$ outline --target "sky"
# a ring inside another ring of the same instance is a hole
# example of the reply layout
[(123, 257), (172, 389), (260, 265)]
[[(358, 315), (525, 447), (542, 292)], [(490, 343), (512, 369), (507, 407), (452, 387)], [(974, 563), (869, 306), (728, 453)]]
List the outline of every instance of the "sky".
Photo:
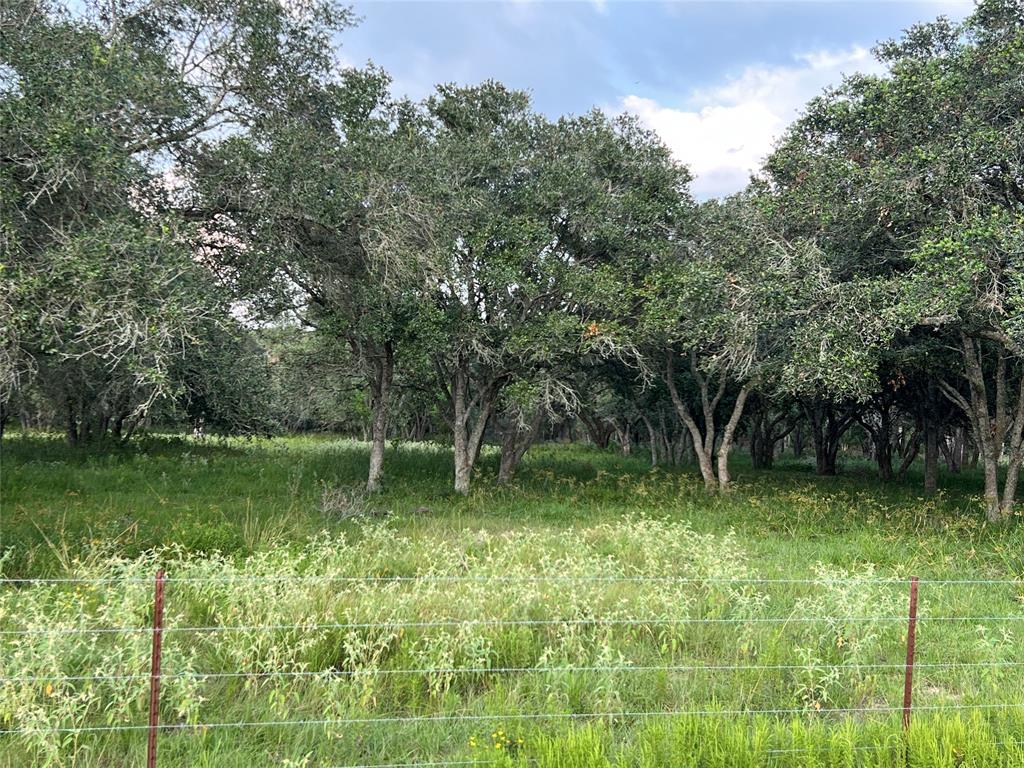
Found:
[(971, 11), (970, 1), (902, 2), (895, 0), (796, 2), (709, 0), (705, 2), (614, 0), (577, 1), (483, 0), (452, 2), (355, 1), (355, 10), (362, 22), (340, 38), (342, 61), (356, 66), (371, 60), (392, 74), (394, 93), (419, 99), (428, 96), (437, 83), (473, 84), (490, 78), (531, 93), (537, 109), (552, 117), (600, 108), (610, 113), (632, 112), (657, 133), (696, 177), (691, 189), (699, 200), (740, 191), (762, 159), (808, 99), (846, 74), (880, 71), (869, 50), (878, 41), (894, 37), (910, 25), (944, 15), (958, 20)]

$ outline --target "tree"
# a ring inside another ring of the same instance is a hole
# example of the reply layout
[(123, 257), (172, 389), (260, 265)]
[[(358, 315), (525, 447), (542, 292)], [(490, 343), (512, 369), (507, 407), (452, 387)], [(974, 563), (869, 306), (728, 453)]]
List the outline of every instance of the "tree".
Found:
[(307, 43), (333, 22), (345, 23), (346, 13), (328, 5), (310, 5), (302, 12), (265, 0), (235, 2), (172, 0), (150, 3), (87, 4), (76, 17), (43, 0), (14, 0), (0, 8), (0, 44), (5, 58), (0, 91), (0, 185), (5, 291), (11, 306), (12, 370), (20, 371), (19, 386), (36, 385), (62, 411), (69, 440), (77, 442), (111, 433), (128, 435), (158, 401), (182, 396), (188, 384), (174, 377), (196, 355), (213, 324), (229, 335), (236, 330), (214, 273), (194, 252), (196, 232), (172, 211), (168, 189), (174, 163), (204, 134), (253, 119), (251, 96), (273, 90), (276, 77), (290, 74), (280, 63), (290, 55), (299, 61), (311, 49)]
[[(858, 280), (867, 275), (890, 284), (884, 304), (897, 336), (918, 328), (929, 329), (960, 355), (962, 372), (958, 381), (942, 370), (941, 389), (970, 421), (984, 461), (986, 514), (990, 521), (1002, 520), (1012, 511), (1022, 454), (1016, 414), (1024, 414), (1024, 389), (1019, 389), (1021, 239), (1024, 192), (1022, 111), (1024, 89), (1018, 75), (1024, 63), (1024, 14), (1020, 0), (984, 0), (961, 25), (944, 20), (911, 28), (902, 39), (884, 43), (876, 52), (890, 70), (883, 76), (851, 78), (813, 103), (767, 166), (787, 218), (812, 231), (843, 279)], [(1005, 448), (1009, 463), (1006, 480), (1000, 490), (998, 465)], [(1009, 388), (1018, 392), (1010, 405)]]
[[(777, 445), (793, 432), (799, 421), (799, 413), (795, 403), (782, 397), (776, 401), (756, 392), (751, 399), (753, 406), (749, 421), (749, 444), (752, 466), (756, 469), (769, 469), (773, 467)], [(747, 407), (750, 412), (752, 403), (748, 401)]]
[[(708, 202), (701, 207), (695, 234), (677, 245), (671, 255), (659, 258), (641, 288), (642, 320), (652, 357), (661, 361), (661, 373), (677, 415), (689, 433), (706, 488), (726, 490), (730, 484), (728, 458), (748, 396), (768, 369), (778, 363), (778, 355), (803, 277), (807, 249), (790, 245), (774, 234), (750, 200), (740, 197), (721, 202)], [(679, 376), (681, 363), (688, 368), (690, 391), (685, 390)], [(723, 426), (719, 420), (723, 410), (727, 415)]]
[(423, 152), (421, 116), (411, 104), (390, 99), (388, 77), (378, 69), (347, 70), (335, 79), (324, 58), (324, 68), (311, 73), (318, 86), (305, 82), (264, 104), (261, 119), (240, 136), (210, 145), (190, 166), (194, 196), (188, 214), (205, 222), (210, 246), (222, 270), (231, 273), (236, 293), (264, 318), (291, 316), (323, 336), (343, 340), (364, 376), (370, 395), (372, 443), (367, 488), (372, 492), (380, 487), (396, 359), (408, 337), (422, 298), (425, 274), (420, 261), (429, 244), (429, 218), (416, 207), (418, 199), (410, 194), (410, 179), (416, 179)]
[[(532, 412), (542, 411), (552, 418), (579, 414), (600, 444), (614, 433), (622, 451), (630, 452), (640, 414), (634, 403), (637, 382), (647, 382), (634, 332), (635, 318), (629, 317), (629, 292), (624, 290), (653, 253), (666, 248), (690, 209), (687, 169), (674, 161), (658, 137), (629, 117), (610, 118), (598, 110), (539, 126), (540, 155), (536, 179), (529, 187), (529, 207), (548, 232), (548, 246), (540, 257), (549, 262), (543, 311), (547, 319), (532, 345), (534, 353), (515, 374), (532, 394)], [(526, 419), (519, 419), (523, 448), (530, 446), (537, 416), (527, 429)], [(510, 446), (501, 465), (513, 469), (520, 459)], [(596, 375), (603, 386), (591, 386)]]
[[(435, 122), (435, 210), (443, 212), (436, 240), (437, 285), (433, 293), (434, 364), (451, 417), (455, 455), (455, 489), (466, 493), (487, 426), (506, 389), (516, 381), (543, 395), (540, 407), (553, 401), (567, 406), (575, 399), (565, 363), (580, 355), (626, 355), (628, 345), (609, 307), (622, 298), (619, 268), (647, 244), (654, 229), (661, 239), (671, 230), (658, 222), (670, 221), (680, 203), (679, 174), (663, 146), (631, 120), (611, 120), (598, 112), (552, 124), (532, 112), (527, 96), (488, 82), (475, 88), (442, 87), (427, 106)], [(647, 169), (668, 168), (668, 173), (650, 177)]]
[(546, 317), (546, 263), (537, 258), (549, 243), (548, 233), (529, 203), (529, 182), (537, 176), (540, 161), (536, 139), (541, 120), (531, 112), (528, 97), (492, 82), (470, 88), (442, 86), (426, 105), (434, 122), (432, 151), (436, 169), (423, 193), (436, 201), (432, 209), (442, 212), (438, 221), (435, 257), (436, 286), (432, 294), (431, 338), (437, 340), (431, 355), (440, 387), (448, 407), (454, 446), (454, 485), (456, 492), (467, 493), (486, 430), (503, 390), (533, 355), (537, 327)]

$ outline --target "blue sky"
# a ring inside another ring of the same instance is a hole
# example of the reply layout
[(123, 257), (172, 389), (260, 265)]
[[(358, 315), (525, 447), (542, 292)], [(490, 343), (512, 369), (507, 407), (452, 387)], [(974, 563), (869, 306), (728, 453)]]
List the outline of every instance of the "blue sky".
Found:
[(531, 92), (538, 109), (552, 116), (600, 107), (611, 112), (630, 111), (640, 116), (697, 175), (693, 191), (702, 198), (736, 191), (805, 101), (844, 73), (877, 70), (868, 50), (876, 41), (897, 35), (907, 26), (943, 14), (959, 19), (971, 10), (969, 2), (721, 2), (647, 2), (603, 0), (592, 2), (384, 2), (379, 0), (354, 4), (363, 22), (341, 38), (343, 60), (354, 65), (372, 60), (393, 74), (395, 92), (421, 99), (439, 82), (475, 83), (490, 77)]

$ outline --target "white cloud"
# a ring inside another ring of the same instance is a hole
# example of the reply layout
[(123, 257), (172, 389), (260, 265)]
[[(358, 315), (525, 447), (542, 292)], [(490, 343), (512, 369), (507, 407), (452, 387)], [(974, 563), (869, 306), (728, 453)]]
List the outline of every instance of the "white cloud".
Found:
[(793, 64), (782, 66), (753, 66), (715, 86), (693, 90), (685, 101), (685, 108), (667, 107), (652, 99), (630, 94), (622, 100), (621, 109), (637, 115), (645, 125), (657, 132), (679, 160), (687, 164), (696, 177), (692, 188), (698, 199), (726, 194), (741, 190), (788, 124), (797, 116), (806, 102), (830, 84), (837, 84), (843, 75), (855, 72), (878, 72), (881, 68), (866, 48), (855, 47), (844, 51), (818, 51), (795, 56)]

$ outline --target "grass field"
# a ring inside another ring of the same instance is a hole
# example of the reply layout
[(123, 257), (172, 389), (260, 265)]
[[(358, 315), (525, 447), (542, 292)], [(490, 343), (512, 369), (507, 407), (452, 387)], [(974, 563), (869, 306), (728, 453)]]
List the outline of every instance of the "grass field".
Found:
[[(976, 475), (943, 476), (941, 496), (925, 500), (913, 474), (905, 485), (878, 486), (868, 466), (849, 461), (840, 478), (817, 478), (806, 463), (785, 460), (772, 472), (754, 473), (737, 457), (738, 488), (727, 496), (707, 496), (693, 470), (650, 469), (645, 459), (567, 446), (541, 446), (529, 453), (516, 484), (494, 486), (496, 456), (487, 453), (469, 497), (450, 494), (450, 452), (413, 444), (389, 451), (387, 491), (367, 500), (356, 490), (368, 464), (365, 445), (327, 437), (197, 443), (177, 438), (151, 438), (116, 452), (74, 452), (56, 438), (12, 436), (3, 442), (1, 539), (4, 577), (106, 579), (97, 582), (7, 583), (0, 593), (0, 725), (0, 766), (112, 766), (143, 765), (150, 634), (131, 630), (150, 623), (153, 573), (162, 565), (169, 573), (162, 706), (161, 766), (329, 766), (434, 763), (567, 766), (1024, 766), (1024, 587), (1004, 581), (1024, 576), (1024, 534), (1016, 522), (998, 529), (984, 526)], [(922, 578), (914, 722), (906, 738), (900, 726), (908, 583), (911, 574)]]

